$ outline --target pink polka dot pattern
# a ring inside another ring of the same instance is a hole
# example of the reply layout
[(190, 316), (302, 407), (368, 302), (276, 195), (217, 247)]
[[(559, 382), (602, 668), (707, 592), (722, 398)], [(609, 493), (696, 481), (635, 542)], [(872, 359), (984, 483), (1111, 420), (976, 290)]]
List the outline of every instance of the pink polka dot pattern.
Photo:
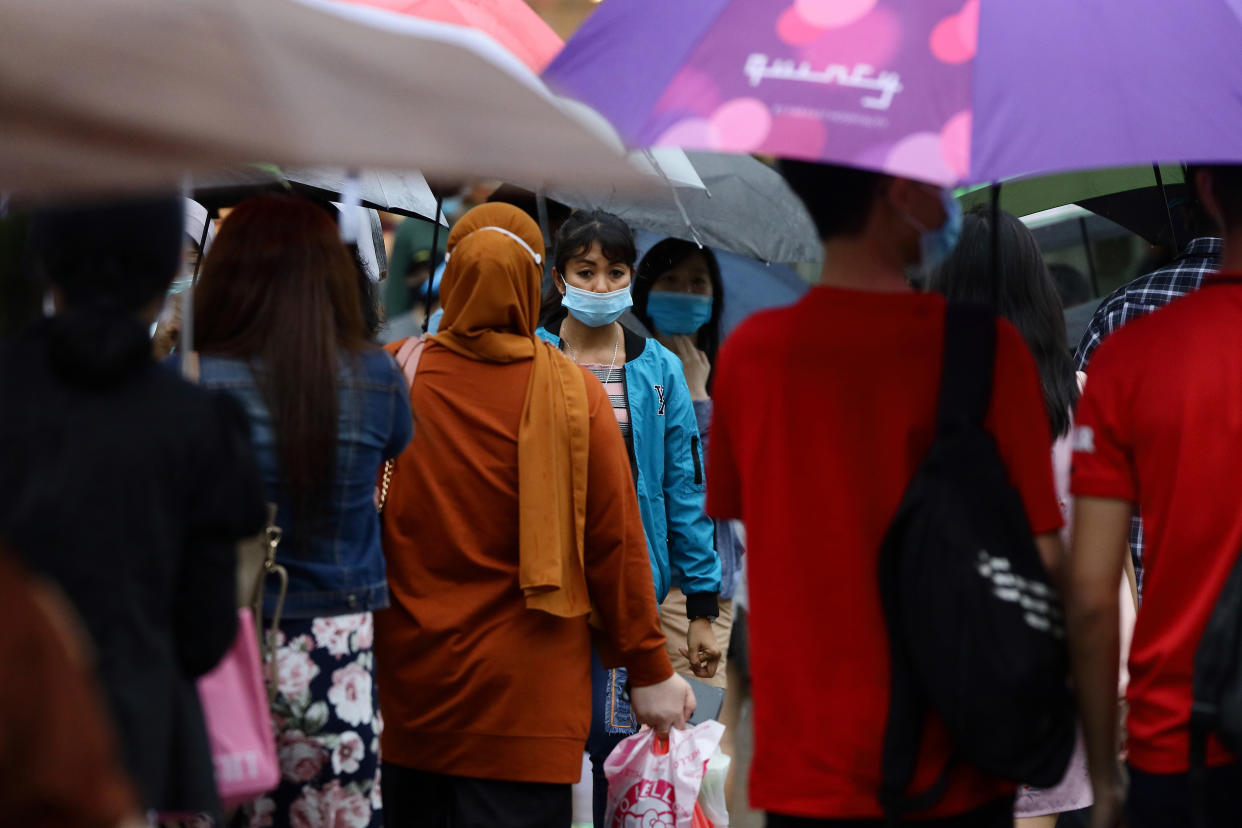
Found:
[(901, 44), (902, 28), (898, 16), (888, 8), (880, 7), (850, 26), (824, 31), (820, 37), (802, 49), (800, 56), (818, 68), (831, 64), (849, 66), (865, 64), (875, 67), (885, 67), (894, 59)]
[(713, 133), (711, 124), (708, 120), (700, 118), (689, 118), (678, 122), (661, 134), (654, 143), (658, 146), (673, 146), (691, 149), (710, 150), (714, 148), (712, 143)]
[(771, 127), (764, 143), (765, 151), (775, 154), (784, 154), (796, 157), (811, 158), (819, 157), (826, 147), (828, 136), (827, 128), (823, 121), (813, 118), (788, 115), (778, 115), (772, 119)]
[(808, 44), (818, 39), (825, 30), (808, 22), (798, 12), (797, 7), (791, 6), (782, 13), (778, 19), (776, 29), (778, 35), (784, 43), (794, 46), (800, 46)]
[(673, 79), (655, 107), (656, 111), (680, 111), (706, 113), (714, 111), (722, 101), (722, 95), (716, 79), (707, 73), (693, 67), (686, 66), (682, 68)]
[(736, 98), (724, 104), (713, 113), (710, 120), (714, 148), (725, 152), (750, 152), (759, 148), (767, 137), (772, 124), (772, 116), (764, 102), (756, 98)]
[(877, 0), (796, 0), (795, 8), (800, 16), (811, 25), (826, 29), (850, 25), (867, 14), (876, 6)]
[(884, 171), (894, 175), (928, 181), (943, 185), (947, 185), (957, 182), (957, 177), (944, 160), (941, 148), (941, 138), (939, 134), (930, 132), (920, 132), (906, 137), (897, 143), (889, 153), (884, 165)]
[(971, 135), (972, 115), (970, 109), (959, 113), (949, 119), (942, 129), (940, 135), (941, 153), (945, 163), (959, 179), (965, 179), (969, 172), (969, 159)]
[(973, 59), (977, 50), (978, 19), (979, 7), (979, 0), (968, 0), (958, 13), (945, 18), (933, 29), (930, 40), (930, 47), (933, 55), (940, 61), (950, 64), (964, 63)]

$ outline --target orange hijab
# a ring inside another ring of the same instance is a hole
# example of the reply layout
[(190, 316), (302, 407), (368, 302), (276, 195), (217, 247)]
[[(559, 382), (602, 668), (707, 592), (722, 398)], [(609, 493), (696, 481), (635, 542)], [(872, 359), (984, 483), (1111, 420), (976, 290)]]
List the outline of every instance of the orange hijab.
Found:
[(591, 612), (583, 562), (590, 425), (585, 382), (579, 368), (536, 335), (544, 245), (538, 227), (522, 210), (500, 203), (477, 206), (459, 220), (448, 237), (448, 258), (441, 289), (444, 314), (434, 341), (465, 358), (500, 364), (533, 359), (518, 435), (520, 580), (527, 607), (567, 618)]

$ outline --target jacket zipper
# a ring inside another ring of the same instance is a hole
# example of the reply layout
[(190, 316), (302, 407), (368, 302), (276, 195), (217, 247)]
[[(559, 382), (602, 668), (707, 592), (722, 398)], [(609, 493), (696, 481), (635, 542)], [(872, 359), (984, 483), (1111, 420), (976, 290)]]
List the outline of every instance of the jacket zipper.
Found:
[(696, 436), (691, 439), (692, 458), (694, 470), (694, 481), (695, 485), (703, 485), (703, 478), (702, 465), (699, 450), (699, 446), (700, 438)]

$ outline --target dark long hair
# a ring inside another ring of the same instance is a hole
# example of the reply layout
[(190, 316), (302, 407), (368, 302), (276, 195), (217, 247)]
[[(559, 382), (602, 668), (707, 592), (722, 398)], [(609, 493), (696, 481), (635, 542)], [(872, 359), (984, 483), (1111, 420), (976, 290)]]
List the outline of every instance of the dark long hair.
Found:
[(632, 291), (635, 315), (650, 330), (656, 330), (647, 311), (649, 296), (655, 283), (662, 274), (681, 264), (692, 255), (699, 255), (705, 260), (713, 291), (712, 317), (698, 331), (695, 338), (696, 346), (707, 355), (710, 363), (714, 366), (720, 342), (719, 327), (725, 298), (720, 266), (713, 251), (706, 247), (701, 248), (695, 243), (675, 238), (667, 238), (652, 247), (644, 256), (639, 265)]
[(966, 213), (960, 240), (954, 252), (932, 276), (929, 286), (951, 300), (989, 303), (1017, 328), (1033, 355), (1038, 369), (1051, 430), (1054, 436), (1064, 435), (1070, 427), (1070, 411), (1077, 402), (1078, 390), (1075, 367), (1070, 356), (1062, 307), (1055, 284), (1049, 274), (1036, 240), (1022, 222), (1008, 212), (1001, 212), (999, 232), (1001, 271), (999, 280), (994, 276), (991, 258), (991, 215), (983, 207)]
[[(587, 252), (596, 241), (600, 244), (603, 255), (611, 262), (623, 262), (633, 269), (637, 258), (637, 250), (632, 230), (619, 216), (600, 210), (576, 211), (560, 226), (554, 241), (553, 260), (556, 270), (564, 277), (566, 264), (572, 259)], [(562, 297), (554, 283), (550, 283), (545, 291), (540, 312), (540, 325), (545, 327), (564, 317), (566, 312), (562, 304)]]
[(204, 263), (195, 296), (194, 326), (196, 345), (202, 353), (249, 360), (259, 388), (271, 412), (283, 477), (289, 488), (296, 521), (307, 518), (327, 500), (334, 472), (338, 422), (338, 350), (360, 352), (368, 343), (357, 280), (359, 273), (330, 216), (315, 203), (296, 197), (263, 194), (243, 202), (227, 217)]

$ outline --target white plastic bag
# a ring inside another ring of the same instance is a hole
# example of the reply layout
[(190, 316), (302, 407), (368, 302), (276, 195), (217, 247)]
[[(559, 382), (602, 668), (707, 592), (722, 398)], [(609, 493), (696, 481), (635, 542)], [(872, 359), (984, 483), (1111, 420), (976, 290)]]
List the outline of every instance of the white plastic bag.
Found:
[(712, 824), (713, 828), (727, 828), (729, 824), (729, 817), (726, 804), (726, 782), (732, 758), (717, 748), (708, 761), (698, 797), (698, 802), (704, 815)]
[(709, 759), (717, 748), (725, 727), (716, 721), (705, 721), (690, 730), (670, 730), (667, 748), (658, 742), (653, 730), (644, 730), (623, 740), (607, 758), (604, 767), (609, 784), (605, 824), (609, 828), (691, 828), (700, 787)]

